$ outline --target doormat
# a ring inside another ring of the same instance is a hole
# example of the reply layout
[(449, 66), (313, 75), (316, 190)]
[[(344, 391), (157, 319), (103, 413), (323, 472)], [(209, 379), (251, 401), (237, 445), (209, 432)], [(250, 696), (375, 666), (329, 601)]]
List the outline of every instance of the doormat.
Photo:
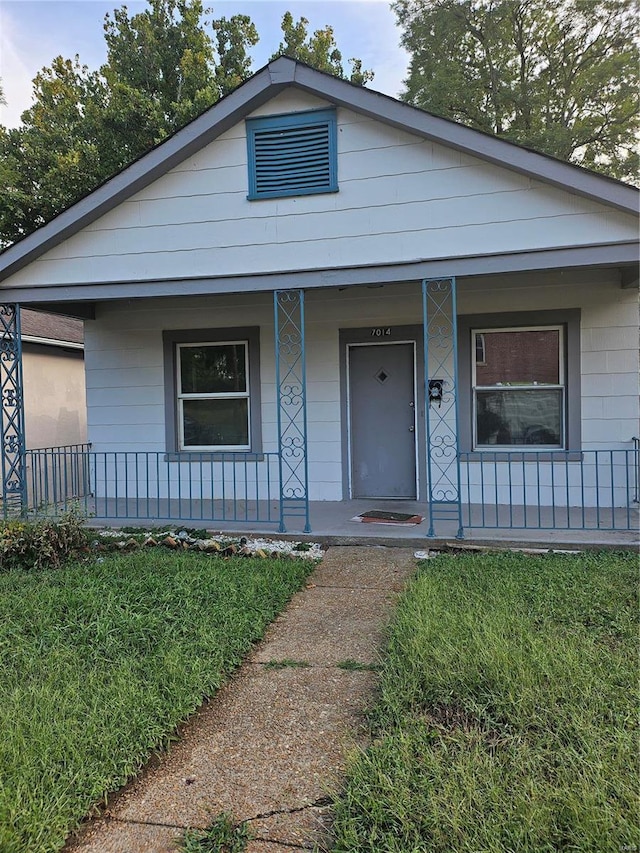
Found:
[(388, 524), (410, 526), (420, 524), (423, 519), (420, 515), (395, 512), (390, 512), (375, 510), (371, 510), (363, 513), (350, 520), (356, 522), (367, 523)]

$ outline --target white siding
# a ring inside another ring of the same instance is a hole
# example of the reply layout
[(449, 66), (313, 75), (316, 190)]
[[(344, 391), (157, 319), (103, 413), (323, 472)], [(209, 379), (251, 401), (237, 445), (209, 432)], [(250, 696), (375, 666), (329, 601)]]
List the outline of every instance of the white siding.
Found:
[[(339, 193), (254, 201), (247, 201), (247, 159), (244, 123), (239, 124), (124, 203), (8, 279), (10, 285), (40, 285), (255, 273), (325, 268), (560, 247), (635, 239), (637, 230), (634, 218), (460, 153), (343, 109), (338, 110)], [(298, 92), (288, 92), (265, 105), (256, 114), (276, 113), (325, 106), (324, 102)]]
[[(260, 325), (262, 420), (264, 452), (277, 451), (273, 314), (271, 297), (256, 295), (137, 301), (125, 305), (107, 304), (98, 307), (97, 320), (86, 322), (85, 333), (89, 435), (95, 450), (165, 451), (165, 428), (162, 330)], [(591, 271), (582, 273), (537, 275), (463, 281), (459, 283), (458, 313), (462, 314), (570, 308), (582, 308), (582, 433), (584, 449), (629, 448), (631, 437), (638, 434), (638, 292), (621, 289), (614, 272)], [(422, 316), (420, 288), (417, 283), (370, 289), (363, 287), (306, 294), (310, 495), (312, 500), (342, 500), (342, 452), (338, 328), (419, 324)]]

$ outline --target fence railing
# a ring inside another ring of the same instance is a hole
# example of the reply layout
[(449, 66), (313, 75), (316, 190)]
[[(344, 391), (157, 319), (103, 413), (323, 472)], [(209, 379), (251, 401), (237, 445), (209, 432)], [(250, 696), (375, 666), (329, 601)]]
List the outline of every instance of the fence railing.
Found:
[[(26, 451), (25, 460), (27, 513), (32, 516), (58, 515), (74, 507), (88, 516), (121, 523), (130, 520), (159, 520), (283, 524), (278, 453), (248, 454), (243, 453), (191, 454), (188, 460), (158, 452), (94, 452), (89, 444)], [(630, 530), (638, 527), (640, 440), (634, 439), (629, 449), (598, 450), (577, 452), (489, 452), (460, 454), (463, 528)]]
[(28, 511), (30, 515), (60, 515), (73, 507), (100, 520), (156, 520), (280, 523), (278, 457), (276, 453), (252, 454), (240, 453), (190, 454), (188, 461), (175, 459), (165, 453), (151, 452), (94, 452), (88, 446), (80, 448), (51, 448), (26, 452)]
[(630, 449), (590, 450), (579, 452), (489, 452), (461, 454), (461, 484), (464, 528), (628, 530), (637, 527), (638, 512), (633, 502), (638, 500), (638, 441)]
[(84, 443), (28, 450), (25, 455), (24, 471), (27, 506), (32, 509), (39, 507), (54, 507), (72, 501), (82, 500), (90, 494), (89, 458), (90, 444)]

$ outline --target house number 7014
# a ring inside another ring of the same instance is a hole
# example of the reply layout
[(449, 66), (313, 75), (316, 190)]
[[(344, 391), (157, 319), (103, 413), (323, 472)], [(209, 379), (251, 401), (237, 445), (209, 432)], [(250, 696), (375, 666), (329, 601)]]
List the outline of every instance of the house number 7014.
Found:
[(378, 327), (371, 329), (371, 336), (376, 337), (391, 336), (391, 327)]

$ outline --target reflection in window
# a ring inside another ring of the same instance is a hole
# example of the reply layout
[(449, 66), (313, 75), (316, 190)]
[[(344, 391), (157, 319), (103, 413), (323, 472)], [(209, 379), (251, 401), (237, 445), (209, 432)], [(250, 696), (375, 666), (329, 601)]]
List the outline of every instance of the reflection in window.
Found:
[(214, 344), (178, 344), (177, 349), (177, 390), (180, 449), (199, 450), (247, 450), (250, 445), (250, 408), (248, 374), (248, 345), (246, 341)]
[(476, 447), (491, 447), (562, 448), (564, 444), (564, 400), (563, 327), (541, 327), (524, 329), (474, 330), (473, 392), (474, 396), (474, 442)]

